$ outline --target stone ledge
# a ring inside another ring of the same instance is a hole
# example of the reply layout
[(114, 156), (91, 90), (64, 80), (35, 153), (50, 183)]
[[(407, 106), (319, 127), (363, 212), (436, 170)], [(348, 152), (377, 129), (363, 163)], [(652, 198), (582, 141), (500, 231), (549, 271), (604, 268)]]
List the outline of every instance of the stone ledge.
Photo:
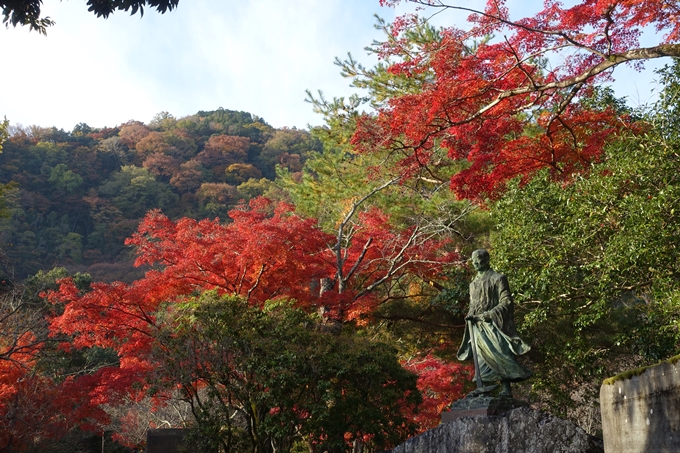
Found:
[(492, 397), (484, 396), (467, 397), (453, 403), (450, 411), (441, 413), (442, 423), (446, 423), (462, 417), (475, 416), (479, 415), (490, 416), (501, 415), (513, 409), (523, 407), (527, 407), (529, 403), (511, 398)]
[(572, 422), (538, 411), (524, 407), (511, 410), (500, 416), (485, 416), (463, 417), (441, 425), (409, 440), (393, 449), (390, 453), (604, 453), (602, 441), (588, 434)]

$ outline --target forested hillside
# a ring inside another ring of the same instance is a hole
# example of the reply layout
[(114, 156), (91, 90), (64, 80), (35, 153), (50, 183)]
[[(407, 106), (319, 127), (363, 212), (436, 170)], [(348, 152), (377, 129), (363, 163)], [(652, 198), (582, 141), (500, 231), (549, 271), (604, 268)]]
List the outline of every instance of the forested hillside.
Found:
[(221, 109), (177, 119), (166, 113), (159, 114), (149, 124), (133, 121), (111, 128), (94, 129), (80, 123), (70, 132), (51, 128), (14, 126), (0, 156), (0, 183), (12, 183), (4, 196), (9, 217), (0, 219), (1, 269), (4, 280), (18, 280), (55, 266), (65, 266), (72, 270), (86, 270), (98, 280), (131, 280), (133, 275), (130, 250), (123, 245), (149, 209), (159, 208), (172, 218), (225, 218), (230, 209), (269, 190), (278, 165), (294, 173), (300, 171), (308, 153), (320, 150), (320, 143), (305, 131), (293, 129), (274, 129), (261, 119), (248, 113)]
[[(350, 441), (389, 446), (438, 421), (439, 412), (468, 386), (470, 367), (443, 360), (458, 339), (469, 274), (460, 257), (486, 236), (489, 217), (468, 201), (456, 201), (444, 185), (455, 166), (442, 165), (440, 179), (409, 180), (389, 165), (397, 156), (356, 154), (347, 139), (355, 120), (309, 132), (292, 129), (275, 130), (249, 114), (218, 109), (177, 120), (164, 113), (148, 125), (133, 121), (115, 128), (94, 130), (81, 123), (70, 134), (56, 129), (11, 127), (1, 155), (4, 189), (2, 305), (1, 377), (8, 386), (1, 406), (12, 415), (0, 430), (0, 441), (20, 451), (46, 447), (48, 439), (58, 440), (49, 451), (68, 451), (69, 445), (92, 443), (93, 432), (131, 448), (142, 444), (146, 428), (161, 423), (192, 427), (209, 445), (256, 445), (257, 451), (269, 451), (273, 441), (285, 450), (294, 445), (320, 445), (342, 452)], [(223, 349), (230, 359), (206, 374), (200, 362), (218, 360)], [(233, 376), (257, 368), (242, 381)], [(236, 410), (239, 422), (226, 431)], [(24, 420), (21, 429), (15, 426), (14, 417)], [(12, 385), (19, 378), (26, 386)]]

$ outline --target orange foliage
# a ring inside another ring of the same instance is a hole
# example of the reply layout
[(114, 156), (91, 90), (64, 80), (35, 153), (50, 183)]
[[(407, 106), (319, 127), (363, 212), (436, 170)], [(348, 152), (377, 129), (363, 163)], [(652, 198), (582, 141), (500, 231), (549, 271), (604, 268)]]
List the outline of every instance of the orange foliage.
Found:
[(135, 148), (138, 142), (150, 134), (151, 132), (147, 127), (140, 123), (133, 122), (120, 128), (120, 132), (118, 134), (124, 144), (130, 148)]

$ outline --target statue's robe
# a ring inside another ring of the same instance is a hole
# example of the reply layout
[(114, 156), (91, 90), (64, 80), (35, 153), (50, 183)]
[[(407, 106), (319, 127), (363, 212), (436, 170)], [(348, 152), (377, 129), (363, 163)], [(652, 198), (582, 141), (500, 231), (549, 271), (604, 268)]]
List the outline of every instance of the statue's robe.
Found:
[(480, 373), (483, 382), (490, 382), (506, 380), (513, 382), (521, 381), (529, 378), (533, 373), (518, 362), (515, 357), (526, 353), (531, 349), (518, 335), (513, 319), (514, 305), (507, 278), (489, 268), (485, 273), (476, 277), (470, 284), (470, 307), (468, 315), (480, 317), (487, 312), (491, 320), (474, 322), (470, 333), (469, 322), (466, 326), (463, 341), (457, 355), (458, 359), (463, 361), (472, 359), (472, 348), (469, 335), (475, 335)]

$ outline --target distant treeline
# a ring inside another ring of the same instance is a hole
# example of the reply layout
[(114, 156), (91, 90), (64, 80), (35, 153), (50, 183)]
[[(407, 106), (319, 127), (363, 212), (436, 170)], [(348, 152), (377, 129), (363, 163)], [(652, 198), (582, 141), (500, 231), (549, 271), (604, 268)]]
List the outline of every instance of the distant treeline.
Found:
[(123, 244), (149, 209), (159, 208), (170, 217), (215, 218), (227, 219), (227, 212), (242, 202), (271, 190), (277, 164), (293, 172), (299, 172), (308, 154), (323, 147), (304, 130), (272, 128), (262, 119), (245, 112), (220, 109), (177, 119), (165, 112), (158, 114), (148, 125), (134, 120), (112, 128), (92, 128), (81, 122), (70, 132), (55, 128), (12, 126), (0, 160), (0, 182), (9, 185), (4, 194), (6, 218), (0, 219), (0, 271), (4, 280), (19, 280), (40, 270), (60, 266), (89, 272), (98, 280), (132, 280), (135, 276), (129, 262), (130, 252)]

